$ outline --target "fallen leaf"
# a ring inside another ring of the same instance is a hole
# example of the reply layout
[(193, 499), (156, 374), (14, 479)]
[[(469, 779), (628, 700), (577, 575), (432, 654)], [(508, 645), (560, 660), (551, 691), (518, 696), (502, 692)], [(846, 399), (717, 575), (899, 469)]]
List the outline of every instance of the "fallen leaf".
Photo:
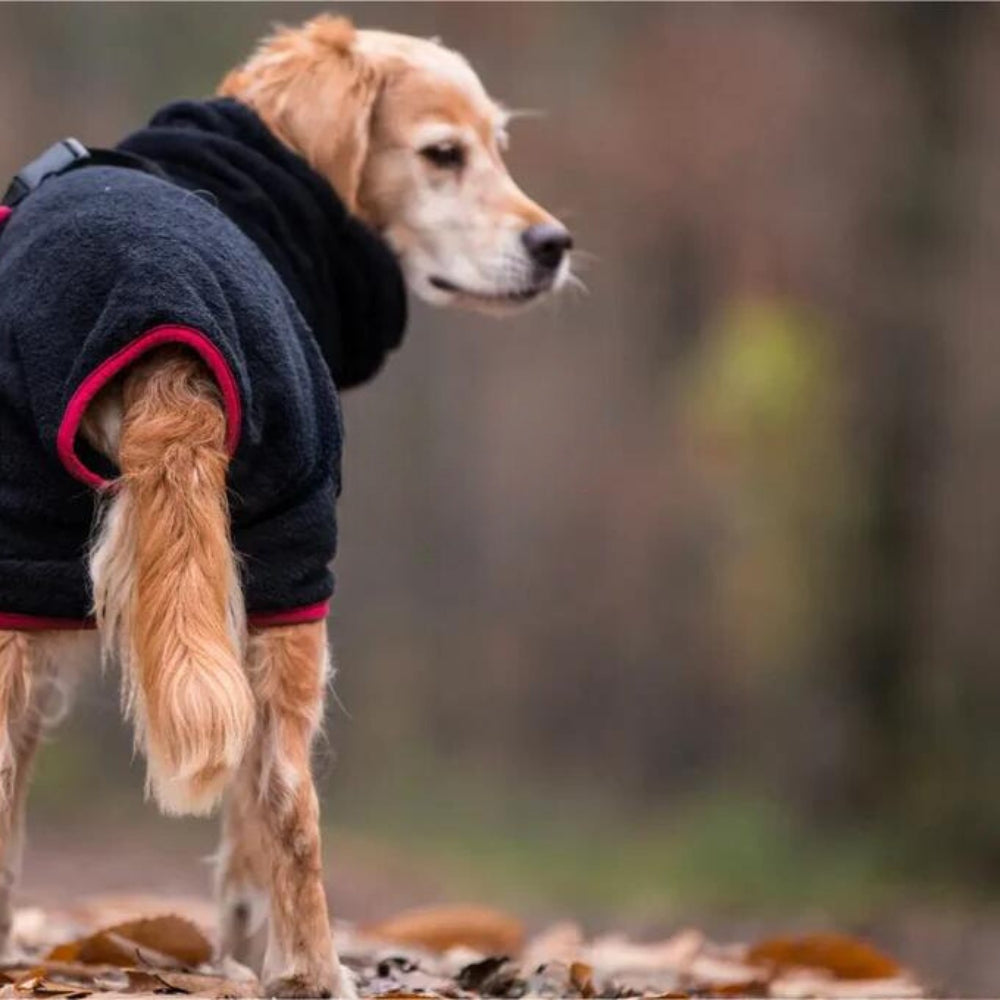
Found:
[(759, 943), (748, 949), (746, 958), (752, 963), (768, 966), (777, 973), (794, 968), (827, 971), (837, 980), (878, 980), (896, 978), (900, 972), (899, 964), (864, 941), (837, 934), (816, 934), (799, 937), (776, 938)]
[[(235, 998), (253, 998), (261, 995), (261, 988), (255, 980), (235, 980), (221, 976), (214, 976), (164, 970), (151, 975), (165, 987), (153, 992), (160, 993), (185, 994), (199, 997), (235, 1000)], [(151, 974), (146, 970), (133, 969), (126, 972), (132, 974), (142, 973)]]
[(50, 981), (41, 973), (34, 972), (13, 985), (18, 994), (25, 994), (36, 997), (64, 997), (68, 1000), (75, 1000), (89, 996), (93, 992), (89, 987), (78, 984), (63, 984)]
[(174, 987), (168, 983), (160, 976), (148, 970), (138, 969), (126, 969), (125, 973), (127, 980), (127, 986), (125, 992), (142, 995), (183, 994), (187, 991)]
[(585, 962), (575, 961), (569, 965), (569, 980), (574, 989), (584, 998), (593, 998), (596, 992), (593, 981), (593, 968)]
[(500, 911), (487, 907), (471, 905), (456, 905), (408, 910), (366, 928), (364, 933), (383, 940), (419, 946), (433, 951), (442, 952), (454, 947), (465, 946), (485, 955), (512, 955), (520, 953), (524, 943), (524, 929), (520, 921)]
[(211, 944), (195, 924), (181, 917), (170, 915), (125, 922), (99, 931), (84, 938), (55, 947), (47, 955), (48, 960), (110, 965), (122, 967), (139, 964), (157, 967), (194, 967), (210, 961), (212, 954)]
[(116, 985), (125, 982), (121, 970), (116, 967), (105, 965), (87, 965), (80, 963), (43, 960), (29, 967), (22, 964), (20, 968), (6, 967), (1, 974), (7, 981), (15, 983), (32, 975), (40, 976), (44, 979), (98, 992), (109, 989), (109, 982)]
[(693, 991), (701, 996), (722, 997), (745, 997), (749, 998), (768, 997), (769, 993), (768, 983), (760, 978), (751, 980), (718, 984), (705, 984), (701, 987)]

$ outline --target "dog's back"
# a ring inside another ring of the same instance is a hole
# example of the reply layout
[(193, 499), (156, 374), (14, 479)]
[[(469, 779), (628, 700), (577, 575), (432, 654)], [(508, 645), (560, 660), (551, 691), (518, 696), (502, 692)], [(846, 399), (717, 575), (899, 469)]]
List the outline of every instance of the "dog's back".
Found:
[[(0, 389), (0, 420), (5, 440), (0, 516), (3, 558), (0, 610), (82, 624), (92, 598), (105, 649), (123, 664), (127, 699), (149, 762), (150, 789), (169, 812), (209, 811), (246, 750), (254, 709), (240, 659), (245, 609), (274, 623), (324, 615), (335, 536), (332, 508), (339, 485), (340, 415), (318, 348), (273, 269), (249, 239), (211, 204), (174, 184), (127, 168), (94, 167), (54, 178), (20, 206), (0, 236), (0, 283), (11, 291), (0, 304), (9, 364)], [(90, 558), (91, 589), (84, 579), (80, 551), (87, 543), (96, 504), (103, 522)], [(246, 564), (240, 579), (229, 537), (234, 534)], [(98, 491), (83, 491), (64, 472)], [(227, 480), (235, 499), (231, 524)]]

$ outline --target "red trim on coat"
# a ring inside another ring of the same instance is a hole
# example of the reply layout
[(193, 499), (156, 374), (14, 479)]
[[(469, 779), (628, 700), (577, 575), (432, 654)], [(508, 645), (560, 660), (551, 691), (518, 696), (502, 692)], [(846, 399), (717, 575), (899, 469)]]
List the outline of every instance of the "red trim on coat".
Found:
[(0, 205), (0, 227), (7, 221), (12, 212), (12, 208), (8, 206), (4, 206)]
[(226, 446), (231, 456), (236, 451), (241, 431), (242, 409), (237, 382), (223, 354), (207, 336), (194, 328), (177, 325), (162, 325), (149, 330), (106, 359), (85, 377), (70, 399), (59, 426), (56, 442), (59, 458), (71, 475), (88, 485), (98, 489), (105, 489), (112, 484), (86, 467), (76, 453), (75, 446), (79, 425), (87, 407), (94, 397), (114, 376), (149, 350), (167, 344), (181, 344), (192, 348), (210, 368), (221, 390), (227, 418)]
[(96, 628), (96, 624), (93, 618), (79, 619), (62, 618), (16, 613), (0, 612), (0, 629), (17, 630), (87, 630)]
[(251, 627), (258, 628), (297, 624), (317, 621), (326, 618), (329, 610), (330, 600), (325, 600), (312, 605), (282, 611), (270, 612), (259, 612), (248, 615), (248, 623)]
[[(175, 325), (164, 325), (150, 330), (115, 353), (86, 376), (70, 399), (57, 432), (57, 451), (63, 464), (74, 477), (95, 488), (106, 488), (112, 484), (86, 467), (76, 454), (75, 443), (82, 417), (93, 398), (116, 374), (149, 350), (165, 344), (179, 343), (193, 348), (210, 368), (220, 387), (227, 416), (226, 446), (231, 455), (237, 448), (241, 429), (242, 409), (237, 382), (224, 356), (204, 334), (193, 328)], [(248, 614), (248, 625), (261, 628), (312, 622), (324, 619), (328, 614), (330, 602), (326, 600), (311, 605), (278, 611)], [(92, 629), (96, 625), (92, 618), (79, 620), (0, 612), (0, 628), (17, 629)]]
[[(0, 629), (19, 630), (88, 630), (96, 628), (96, 624), (94, 618), (74, 619), (53, 617), (16, 613), (0, 612)], [(281, 611), (255, 613), (248, 615), (248, 624), (254, 628), (263, 628), (312, 622), (324, 619), (328, 614), (330, 601), (326, 600), (315, 604)]]

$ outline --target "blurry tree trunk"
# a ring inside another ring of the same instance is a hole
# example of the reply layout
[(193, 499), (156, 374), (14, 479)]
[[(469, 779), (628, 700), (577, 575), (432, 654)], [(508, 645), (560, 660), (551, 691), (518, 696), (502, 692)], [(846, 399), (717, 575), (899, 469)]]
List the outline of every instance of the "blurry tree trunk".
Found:
[(888, 172), (892, 189), (879, 192), (877, 201), (885, 207), (872, 223), (877, 230), (866, 243), (875, 255), (861, 265), (881, 278), (870, 285), (876, 297), (868, 306), (867, 326), (874, 346), (861, 426), (872, 442), (870, 454), (873, 507), (856, 590), (862, 599), (854, 648), (845, 658), (861, 717), (853, 767), (847, 778), (847, 806), (892, 813), (909, 793), (906, 783), (916, 775), (915, 744), (921, 737), (914, 695), (928, 616), (927, 560), (930, 534), (929, 486), (940, 460), (940, 382), (947, 323), (942, 292), (953, 270), (954, 164), (961, 116), (959, 78), (963, 34), (976, 30), (977, 9), (958, 5), (908, 4), (884, 9), (887, 60), (905, 73), (910, 94), (910, 140)]

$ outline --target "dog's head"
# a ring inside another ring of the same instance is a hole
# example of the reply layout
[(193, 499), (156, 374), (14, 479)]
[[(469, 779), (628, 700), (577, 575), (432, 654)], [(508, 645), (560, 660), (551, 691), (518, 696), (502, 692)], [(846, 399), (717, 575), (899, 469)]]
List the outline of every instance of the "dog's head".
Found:
[(272, 130), (329, 179), (349, 207), (383, 234), (398, 255), (413, 292), (430, 302), (505, 312), (560, 287), (569, 276), (569, 230), (517, 187), (502, 160), (508, 114), (490, 98), (465, 59), (434, 41), (378, 31), (356, 31), (346, 19), (322, 15), (299, 28), (281, 30), (263, 42), (247, 62), (227, 76), (218, 91), (253, 106)]

